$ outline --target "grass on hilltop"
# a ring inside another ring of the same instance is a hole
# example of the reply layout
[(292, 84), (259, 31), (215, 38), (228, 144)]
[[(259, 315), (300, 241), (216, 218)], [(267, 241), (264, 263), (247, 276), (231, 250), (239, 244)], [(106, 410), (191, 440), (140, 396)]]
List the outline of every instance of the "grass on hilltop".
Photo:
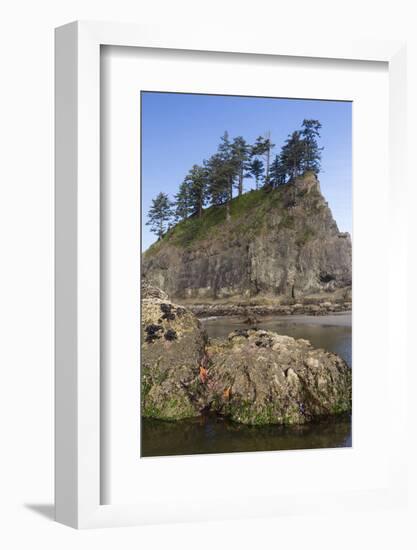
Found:
[[(252, 190), (234, 198), (231, 203), (231, 221), (226, 226), (226, 205), (212, 206), (204, 210), (201, 217), (194, 216), (178, 223), (167, 232), (162, 239), (153, 244), (145, 253), (148, 257), (154, 254), (163, 246), (168, 243), (174, 246), (185, 248), (191, 247), (201, 241), (219, 237), (227, 233), (228, 238), (245, 234), (255, 235), (260, 233), (265, 226), (266, 215), (272, 210), (276, 210), (276, 215), (280, 215), (280, 227), (290, 229), (294, 227), (293, 214), (286, 203), (293, 195), (288, 185), (267, 192), (263, 189)], [(303, 240), (308, 240), (310, 234), (303, 235)]]

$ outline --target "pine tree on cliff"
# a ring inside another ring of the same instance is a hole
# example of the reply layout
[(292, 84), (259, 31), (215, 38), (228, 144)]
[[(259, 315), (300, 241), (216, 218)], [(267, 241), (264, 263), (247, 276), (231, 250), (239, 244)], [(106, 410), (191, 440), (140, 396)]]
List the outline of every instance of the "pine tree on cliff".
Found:
[(316, 175), (320, 172), (321, 164), (320, 165), (321, 157), (321, 152), (323, 149), (318, 146), (317, 140), (320, 136), (321, 123), (317, 120), (311, 119), (303, 119), (301, 134), (303, 140), (304, 148), (304, 152), (303, 167), (304, 171), (313, 171)]
[(259, 187), (259, 183), (262, 179), (264, 174), (264, 167), (263, 162), (256, 158), (254, 158), (251, 163), (250, 166), (250, 173), (255, 179), (256, 185), (256, 189), (260, 188)]
[(158, 236), (158, 240), (162, 238), (168, 226), (168, 224), (172, 216), (172, 204), (169, 199), (167, 194), (160, 192), (152, 201), (151, 207), (148, 213), (148, 220), (145, 224), (150, 226), (152, 232)]
[(222, 137), (218, 148), (218, 152), (222, 165), (221, 171), (222, 175), (221, 180), (225, 186), (225, 189), (227, 193), (226, 208), (226, 218), (229, 222), (231, 218), (230, 209), (233, 196), (233, 188), (235, 179), (238, 173), (239, 166), (237, 158), (229, 138), (227, 130)]
[(286, 173), (289, 177), (292, 180), (302, 173), (305, 154), (305, 149), (303, 140), (302, 140), (300, 131), (294, 131), (287, 139), (281, 151), (281, 159)]
[(205, 165), (208, 189), (207, 190), (210, 203), (215, 206), (219, 206), (226, 203), (228, 195), (227, 186), (227, 179), (224, 170), (224, 165), (220, 155), (216, 153), (210, 157), (208, 161), (205, 161)]
[(267, 132), (265, 137), (259, 136), (256, 141), (252, 148), (252, 156), (260, 156), (264, 158), (265, 168), (265, 184), (269, 184), (270, 174), (270, 160), (271, 150), (276, 146), (272, 142), (270, 138), (270, 132)]
[(189, 188), (190, 208), (193, 213), (197, 213), (200, 218), (202, 215), (207, 198), (207, 173), (205, 168), (195, 164), (190, 171), (186, 178), (189, 183)]
[(178, 193), (175, 196), (175, 204), (174, 202), (175, 210), (175, 221), (184, 220), (188, 218), (192, 213), (191, 194), (191, 190), (190, 188), (191, 182), (188, 175), (180, 185)]
[(276, 155), (271, 165), (270, 172), (270, 181), (271, 185), (275, 188), (286, 183), (286, 177), (287, 173), (285, 165), (282, 159), (281, 155)]
[(237, 136), (233, 141), (231, 146), (232, 150), (232, 155), (235, 157), (237, 166), (237, 182), (238, 194), (239, 196), (243, 194), (243, 182), (244, 178), (249, 177), (250, 163), (250, 158), (251, 148), (246, 141), (242, 136)]

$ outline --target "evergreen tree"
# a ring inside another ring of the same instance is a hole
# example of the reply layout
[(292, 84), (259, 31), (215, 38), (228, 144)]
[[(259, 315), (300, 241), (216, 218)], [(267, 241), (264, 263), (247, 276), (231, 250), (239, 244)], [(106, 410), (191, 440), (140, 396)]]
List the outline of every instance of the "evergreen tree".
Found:
[(150, 226), (152, 232), (158, 236), (158, 240), (162, 238), (168, 226), (168, 224), (172, 216), (172, 205), (167, 194), (160, 192), (152, 201), (151, 207), (148, 213), (148, 220), (145, 224)]
[(239, 163), (229, 138), (228, 132), (226, 130), (224, 134), (221, 138), (221, 141), (218, 148), (218, 154), (222, 165), (221, 170), (221, 176), (220, 180), (225, 187), (226, 195), (227, 193), (226, 208), (226, 219), (230, 220), (231, 216), (230, 212), (231, 202), (233, 198), (233, 189), (234, 181), (238, 173), (239, 167)]
[(255, 179), (256, 185), (256, 189), (260, 188), (259, 187), (259, 181), (261, 181), (263, 177), (264, 171), (265, 171), (263, 163), (258, 158), (254, 158), (251, 163), (250, 168), (250, 173)]
[(270, 182), (273, 187), (277, 187), (286, 183), (286, 178), (287, 174), (285, 165), (280, 155), (276, 155), (271, 165), (270, 172)]
[(287, 139), (281, 151), (281, 160), (286, 173), (290, 179), (294, 179), (302, 172), (305, 152), (304, 142), (301, 138), (301, 132), (295, 130)]
[(266, 188), (284, 185), (306, 171), (312, 171), (317, 175), (320, 170), (321, 153), (323, 149), (318, 146), (321, 124), (318, 120), (304, 118), (301, 131), (295, 131), (289, 135), (279, 154), (271, 161), (271, 151), (275, 146), (271, 141), (269, 132), (265, 137), (259, 136), (251, 147), (241, 135), (231, 141), (227, 131), (222, 136), (217, 152), (201, 165), (194, 165), (184, 179), (180, 186), (173, 205), (166, 194), (160, 192), (153, 201), (149, 211), (147, 224), (160, 240), (169, 227), (169, 222), (172, 217), (177, 221), (186, 219), (191, 215), (202, 216), (204, 207), (208, 202), (213, 205), (226, 205), (226, 217), (229, 221), (234, 186), (238, 189), (238, 195), (243, 194), (243, 182), (245, 177), (254, 177), (257, 190), (261, 181), (264, 182)]
[(257, 139), (252, 149), (252, 156), (260, 156), (264, 158), (265, 168), (265, 183), (268, 184), (270, 176), (270, 160), (271, 150), (276, 146), (272, 142), (270, 138), (270, 132), (267, 132), (266, 137), (260, 136)]
[(321, 167), (320, 163), (321, 159), (321, 154), (322, 148), (319, 148), (317, 140), (320, 136), (321, 123), (317, 120), (311, 119), (303, 119), (301, 134), (303, 140), (304, 148), (304, 152), (303, 167), (304, 171), (312, 171), (317, 175), (320, 171)]
[(232, 150), (232, 154), (235, 159), (237, 167), (237, 185), (239, 197), (243, 192), (243, 179), (249, 176), (250, 164), (250, 156), (251, 148), (246, 141), (242, 136), (237, 136), (233, 141), (231, 146)]
[(188, 175), (180, 185), (178, 193), (175, 196), (175, 221), (183, 220), (187, 219), (192, 213), (191, 194), (191, 181)]
[(228, 181), (225, 173), (223, 160), (217, 152), (216, 154), (212, 155), (209, 160), (205, 162), (206, 173), (207, 175), (208, 192), (209, 200), (212, 205), (219, 206), (227, 202), (228, 196)]
[(190, 208), (193, 213), (197, 213), (199, 218), (202, 216), (203, 209), (207, 199), (207, 177), (206, 170), (202, 167), (198, 165), (194, 165), (190, 171), (186, 178), (188, 182), (189, 188)]

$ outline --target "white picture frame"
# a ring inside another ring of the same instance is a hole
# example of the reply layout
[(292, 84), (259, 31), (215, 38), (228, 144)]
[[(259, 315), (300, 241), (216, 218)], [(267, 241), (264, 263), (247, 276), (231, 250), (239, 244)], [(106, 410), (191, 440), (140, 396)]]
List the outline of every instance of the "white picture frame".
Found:
[[(74, 22), (56, 29), (56, 357), (56, 499), (56, 521), (78, 528), (128, 525), (164, 521), (187, 520), (182, 511), (168, 497), (164, 511), (151, 503), (145, 508), (133, 504), (101, 505), (100, 444), (100, 255), (100, 46), (105, 45), (237, 53), (345, 60), (380, 61), (388, 63), (389, 76), (390, 166), (390, 179), (394, 200), (405, 186), (404, 166), (405, 142), (405, 43), (372, 40), (359, 42), (329, 42), (297, 37), (294, 41), (259, 35), (249, 37), (237, 31), (213, 34), (211, 29), (200, 28), (178, 33), (176, 29), (107, 23)], [(400, 433), (390, 467), (392, 472), (384, 489), (339, 494), (336, 499), (342, 508), (379, 505), (392, 506), (405, 498), (405, 477), (398, 473), (405, 458)], [(301, 505), (299, 495), (289, 495), (285, 502), (270, 502), (253, 510), (253, 515), (284, 513), (291, 509), (325, 508), (325, 494), (319, 503), (316, 494), (304, 495)], [(205, 519), (245, 515), (245, 511), (236, 506), (232, 514), (220, 501)], [(393, 237), (398, 240), (407, 229), (399, 206), (391, 220)], [(396, 380), (405, 387), (407, 363), (403, 352), (396, 367)], [(389, 303), (390, 315), (404, 318), (404, 301), (392, 299)], [(403, 408), (397, 407), (395, 419), (400, 425), (404, 414)], [(405, 262), (400, 250), (393, 263)]]

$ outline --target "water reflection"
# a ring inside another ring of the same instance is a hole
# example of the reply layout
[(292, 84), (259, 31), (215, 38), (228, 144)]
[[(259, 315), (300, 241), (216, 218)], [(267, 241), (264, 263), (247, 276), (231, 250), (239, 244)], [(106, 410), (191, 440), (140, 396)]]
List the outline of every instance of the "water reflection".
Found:
[(250, 426), (234, 423), (226, 419), (213, 415), (208, 415), (193, 419), (171, 422), (148, 419), (142, 419), (142, 457), (199, 454), (263, 451), (345, 447), (351, 447), (351, 423), (350, 416), (338, 417), (324, 420), (319, 423), (315, 423), (298, 426)]

